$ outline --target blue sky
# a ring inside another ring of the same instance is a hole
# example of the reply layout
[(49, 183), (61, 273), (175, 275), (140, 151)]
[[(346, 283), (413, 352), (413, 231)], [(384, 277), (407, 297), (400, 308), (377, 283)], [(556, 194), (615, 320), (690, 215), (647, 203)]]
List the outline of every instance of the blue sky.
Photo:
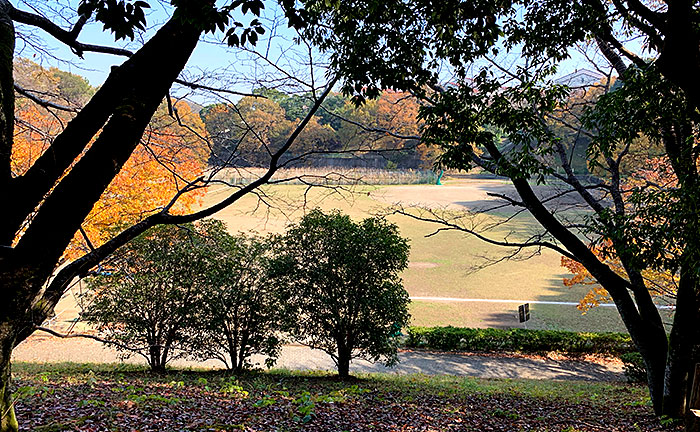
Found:
[[(207, 35), (197, 47), (183, 76), (193, 80), (202, 75), (212, 76), (205, 84), (225, 87), (236, 91), (247, 92), (265, 82), (274, 85), (281, 82), (280, 74), (258, 61), (254, 61), (249, 53), (227, 47), (220, 43), (224, 36), (220, 31), (213, 35)], [(55, 66), (86, 77), (94, 87), (100, 85), (108, 75), (111, 66), (121, 64), (125, 58), (105, 54), (85, 53), (84, 59), (79, 58), (63, 45), (55, 41), (40, 30), (32, 29), (27, 33), (27, 27), (18, 26), (19, 31), (34, 35), (34, 40), (42, 40), (46, 51), (36, 50), (20, 39), (16, 51), (17, 55), (30, 58), (44, 66)], [(310, 72), (302, 65), (308, 52), (304, 46), (294, 45), (290, 40), (297, 35), (286, 27), (278, 9), (271, 9), (277, 2), (266, 2), (268, 9), (263, 11), (263, 23), (269, 28), (277, 24), (275, 33), (271, 35), (269, 31), (264, 35), (256, 48), (258, 52), (267, 51), (270, 57), (281, 62), (285, 69), (300, 69), (294, 73), (308, 77)], [(138, 34), (135, 41), (115, 41), (111, 34), (103, 30), (101, 24), (93, 22), (88, 23), (79, 37), (80, 42), (111, 46), (119, 46), (134, 50), (147, 40), (169, 15), (169, 1), (149, 0), (151, 7), (147, 15), (148, 29)], [(582, 55), (573, 52), (572, 58), (560, 66), (558, 75), (564, 75), (587, 65)], [(14, 0), (16, 6), (25, 10), (34, 7), (51, 14), (51, 6), (42, 7), (33, 0)], [(201, 94), (187, 96), (204, 104), (218, 101)], [(45, 4), (55, 3), (74, 8), (78, 0), (53, 0)], [(303, 92), (309, 89), (292, 83), (282, 90)], [(66, 9), (62, 9), (68, 18), (62, 26), (70, 29), (70, 23), (75, 21), (75, 13), (65, 13)], [(246, 24), (255, 16), (249, 15), (236, 17)], [(323, 70), (316, 70), (316, 76), (322, 82)], [(279, 60), (282, 52), (288, 54), (288, 60)], [(274, 36), (268, 47), (269, 36)], [(69, 61), (57, 61), (62, 58)], [(315, 51), (314, 56), (320, 55)]]
[[(254, 81), (272, 80), (270, 67), (265, 67), (261, 61), (254, 62), (252, 54), (228, 47), (221, 43), (224, 35), (221, 31), (205, 36), (194, 51), (183, 76), (193, 80), (202, 75), (216, 75), (206, 83), (215, 86), (223, 86), (232, 90), (247, 92), (258, 85)], [(45, 67), (57, 67), (86, 77), (92, 85), (98, 86), (106, 79), (112, 66), (121, 64), (125, 58), (112, 55), (86, 52), (83, 60), (73, 54), (65, 45), (57, 42), (41, 30), (18, 25), (18, 32), (29, 36), (17, 40), (16, 55), (29, 58)], [(80, 35), (79, 41), (99, 45), (123, 47), (134, 51), (157, 30), (169, 15), (170, 6), (166, 2), (150, 0), (151, 7), (147, 15), (148, 30), (139, 33), (134, 41), (115, 41), (113, 35), (103, 29), (101, 23), (91, 22), (86, 25)], [(256, 47), (257, 52), (265, 52), (274, 59), (279, 59), (283, 49), (291, 49), (299, 56), (300, 47), (294, 46), (289, 40), (297, 35), (292, 30), (281, 24), (279, 9), (270, 9), (268, 4), (268, 10), (263, 11), (262, 20), (266, 28), (276, 27), (273, 39), (269, 41), (270, 31), (266, 33)], [(31, 10), (33, 0), (16, 0), (16, 7), (26, 10)], [(64, 13), (69, 19), (63, 22), (62, 27), (68, 29), (76, 16), (75, 12)], [(246, 24), (256, 16), (250, 14), (236, 18)], [(74, 0), (62, 0), (74, 9), (78, 2)], [(37, 8), (47, 14), (51, 13), (50, 7), (40, 8), (37, 4)], [(29, 40), (42, 46), (39, 50), (24, 40)], [(207, 102), (206, 96), (194, 96), (198, 101)], [(317, 71), (317, 77), (322, 77), (322, 71)], [(300, 87), (296, 91), (306, 91)]]

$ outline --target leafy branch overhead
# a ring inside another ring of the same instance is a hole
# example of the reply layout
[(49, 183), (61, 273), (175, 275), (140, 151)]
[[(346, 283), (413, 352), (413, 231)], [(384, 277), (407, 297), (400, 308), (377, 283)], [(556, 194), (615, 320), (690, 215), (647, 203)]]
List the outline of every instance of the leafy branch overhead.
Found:
[[(248, 43), (255, 45), (258, 40), (258, 35), (264, 34), (265, 30), (258, 18), (251, 20), (247, 26), (236, 20), (232, 19), (233, 12), (239, 9), (243, 15), (250, 13), (258, 17), (265, 6), (261, 0), (235, 0), (224, 6), (217, 8), (214, 1), (172, 0), (171, 4), (176, 7), (174, 16), (186, 23), (199, 27), (204, 33), (225, 32), (225, 39), (230, 46), (244, 45)], [(134, 39), (136, 30), (145, 31), (147, 22), (145, 10), (150, 8), (149, 4), (142, 0), (133, 1), (117, 0), (81, 0), (77, 13), (86, 20), (94, 16), (94, 20), (103, 23), (104, 30), (112, 31), (116, 40), (125, 39)], [(301, 28), (305, 23), (302, 17), (292, 6), (286, 13), (290, 18), (289, 25)], [(242, 29), (241, 34), (236, 33)], [(206, 7), (201, 6), (206, 3)]]

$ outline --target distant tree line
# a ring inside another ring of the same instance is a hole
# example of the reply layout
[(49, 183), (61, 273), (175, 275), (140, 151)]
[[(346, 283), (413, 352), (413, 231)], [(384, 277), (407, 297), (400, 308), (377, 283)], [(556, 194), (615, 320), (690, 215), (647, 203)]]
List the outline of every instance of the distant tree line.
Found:
[[(369, 101), (358, 108), (350, 99), (339, 93), (330, 94), (286, 155), (287, 160), (294, 159), (296, 165), (315, 166), (365, 166), (373, 168), (431, 168), (437, 155), (434, 150), (419, 142), (420, 124), (418, 118), (419, 105), (416, 99), (404, 92), (384, 91), (378, 99)], [(245, 96), (234, 104), (218, 104), (206, 106), (200, 113), (212, 143), (212, 151), (208, 162), (213, 166), (267, 166), (271, 154), (282, 146), (314, 100), (312, 94), (289, 94), (273, 89), (260, 88), (253, 91), (254, 96)]]

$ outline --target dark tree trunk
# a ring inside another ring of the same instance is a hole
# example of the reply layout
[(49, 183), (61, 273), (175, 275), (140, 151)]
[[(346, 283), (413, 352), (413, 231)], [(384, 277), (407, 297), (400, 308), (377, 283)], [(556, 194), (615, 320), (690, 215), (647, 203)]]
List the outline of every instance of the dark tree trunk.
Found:
[(18, 429), (18, 425), (14, 410), (12, 397), (11, 382), (11, 364), (10, 362), (12, 350), (15, 344), (15, 333), (13, 327), (10, 323), (2, 323), (0, 326), (0, 414), (2, 417), (0, 421), (0, 432), (16, 432)]
[[(13, 69), (13, 57), (15, 45), (15, 36), (13, 23), (8, 14), (9, 4), (7, 0), (0, 0), (0, 105), (3, 109), (0, 109), (0, 189), (5, 189), (10, 181), (11, 177), (10, 163), (13, 139), (14, 123), (14, 92)], [(8, 191), (0, 191), (0, 197), (4, 197)]]
[(352, 350), (347, 347), (345, 343), (338, 343), (338, 357), (337, 361), (338, 373), (339, 377), (344, 379), (349, 377), (349, 372), (351, 357)]
[(229, 356), (230, 360), (230, 365), (231, 363), (230, 369), (236, 372), (238, 363), (237, 350), (233, 335), (230, 330), (225, 330), (225, 332), (227, 343), (227, 352)]
[(238, 348), (238, 361), (237, 368), (236, 372), (239, 373), (243, 372), (245, 364), (245, 360), (247, 357), (247, 346), (249, 338), (248, 330), (242, 330), (242, 336), (240, 341), (240, 345)]
[(686, 432), (700, 432), (700, 355), (696, 354), (694, 369), (691, 382), (691, 390), (689, 406), (692, 411), (689, 410), (686, 416)]
[[(685, 406), (690, 368), (689, 357), (689, 348), (683, 340), (688, 331), (678, 326), (674, 325), (670, 338), (667, 362), (664, 378), (664, 383), (663, 406), (662, 414), (674, 418), (680, 418), (685, 412), (686, 404)], [(678, 310), (674, 322), (678, 322)]]
[(687, 411), (695, 365), (694, 355), (700, 346), (700, 286), (694, 265), (690, 264), (690, 270), (685, 265), (681, 270), (681, 278), (677, 292), (676, 307), (672, 329), (669, 339), (668, 359), (665, 374), (663, 408), (663, 414), (675, 418), (679, 418), (685, 415)]
[(150, 368), (154, 371), (161, 371), (161, 349), (160, 345), (154, 344), (149, 347), (149, 364)]

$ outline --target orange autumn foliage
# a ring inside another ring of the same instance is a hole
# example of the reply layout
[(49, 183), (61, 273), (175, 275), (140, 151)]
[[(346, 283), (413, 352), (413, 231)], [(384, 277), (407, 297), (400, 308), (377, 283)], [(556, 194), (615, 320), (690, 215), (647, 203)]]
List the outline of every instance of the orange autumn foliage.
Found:
[[(208, 148), (201, 138), (206, 132), (198, 115), (192, 112), (186, 103), (180, 103), (176, 105), (182, 123), (189, 128), (179, 126), (176, 120), (170, 116), (164, 107), (158, 110), (147, 129), (141, 142), (125, 165), (103, 194), (83, 223), (82, 228), (93, 247), (101, 245), (122, 228), (137, 222), (167, 205), (181, 188), (194, 178), (201, 176), (206, 167)], [(12, 156), (12, 171), (15, 176), (23, 174), (50, 145), (53, 137), (60, 132), (62, 125), (67, 119), (58, 119), (42, 108), (32, 104), (19, 104), (16, 113), (17, 124)], [(77, 233), (64, 255), (64, 259), (74, 259), (89, 251), (90, 247), (82, 233)], [(172, 213), (183, 213), (199, 202), (204, 191), (185, 193), (172, 208)]]
[[(600, 286), (595, 279), (582, 264), (565, 256), (561, 256), (561, 265), (566, 268), (572, 273), (572, 277), (563, 279), (564, 286), (571, 287), (577, 285), (589, 286), (590, 290), (584, 297), (580, 299), (577, 308), (584, 313), (593, 308), (598, 306), (602, 303), (611, 301), (611, 298), (607, 291)], [(603, 262), (609, 266), (615, 272), (624, 277), (624, 270), (621, 264), (617, 258), (611, 255), (612, 244), (609, 240), (605, 240), (601, 244), (590, 247), (591, 251)]]
[[(634, 170), (621, 182), (622, 190), (629, 194), (635, 187), (644, 187), (651, 184), (657, 187), (675, 187), (678, 182), (668, 159), (664, 157), (647, 157), (633, 162), (635, 163)], [(590, 290), (579, 302), (578, 309), (585, 312), (605, 302), (610, 302), (611, 298), (608, 292), (599, 285), (595, 279), (581, 263), (563, 256), (560, 264), (572, 273), (572, 277), (563, 279), (564, 285), (570, 287), (577, 285), (590, 286)], [(641, 272), (652, 295), (657, 296), (675, 294), (678, 276), (669, 272), (647, 269)], [(595, 246), (591, 246), (591, 250), (599, 259), (622, 277), (626, 277), (626, 273), (610, 241), (606, 239)]]

